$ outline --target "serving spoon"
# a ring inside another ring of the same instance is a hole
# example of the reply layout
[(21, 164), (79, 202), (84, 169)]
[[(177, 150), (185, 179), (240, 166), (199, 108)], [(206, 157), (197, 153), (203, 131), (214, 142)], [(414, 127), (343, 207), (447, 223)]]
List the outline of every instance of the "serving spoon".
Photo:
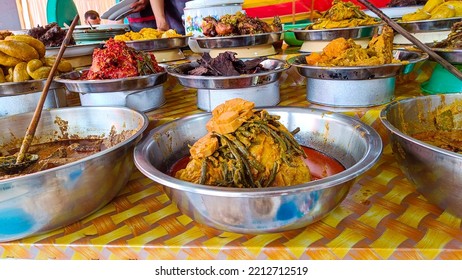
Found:
[(40, 98), (36, 107), (32, 118), (22, 142), (20, 149), (17, 155), (15, 155), (0, 157), (0, 169), (9, 174), (18, 173), (39, 159), (39, 156), (35, 154), (27, 154), (29, 148), (35, 134), (38, 123), (40, 119), (43, 108), (48, 92), (50, 86), (65, 50), (70, 41), (74, 29), (79, 19), (79, 15), (76, 15), (71, 24), (58, 52), (55, 62), (53, 64), (41, 94)]
[(383, 20), (396, 31), (411, 42), (415, 44), (418, 48), (427, 53), (432, 58), (460, 80), (462, 80), (462, 72), (456, 67), (440, 56), (429, 47), (411, 34), (401, 26), (385, 14), (378, 8), (367, 0), (358, 0), (358, 2), (366, 6), (369, 10), (373, 12)]

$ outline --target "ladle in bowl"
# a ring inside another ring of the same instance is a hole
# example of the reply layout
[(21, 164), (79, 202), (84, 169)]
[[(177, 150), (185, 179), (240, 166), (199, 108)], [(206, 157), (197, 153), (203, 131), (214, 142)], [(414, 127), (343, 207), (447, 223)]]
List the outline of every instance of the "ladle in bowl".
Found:
[(60, 62), (66, 48), (69, 43), (74, 29), (79, 19), (79, 15), (76, 15), (62, 43), (54, 63), (48, 76), (37, 105), (30, 123), (27, 130), (18, 154), (4, 157), (0, 157), (0, 169), (9, 174), (18, 173), (39, 159), (39, 156), (35, 154), (27, 154), (29, 148), (35, 134), (38, 123), (40, 119), (44, 103), (46, 99), (48, 91), (59, 63)]

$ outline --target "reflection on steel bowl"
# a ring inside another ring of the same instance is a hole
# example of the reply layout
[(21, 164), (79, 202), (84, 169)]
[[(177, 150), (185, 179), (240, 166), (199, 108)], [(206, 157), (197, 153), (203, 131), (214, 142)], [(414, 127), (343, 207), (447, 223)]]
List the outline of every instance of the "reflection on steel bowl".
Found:
[[(133, 148), (148, 125), (148, 120), (146, 116), (134, 110), (122, 107), (77, 107), (43, 111), (35, 136), (41, 141), (48, 141), (64, 137), (55, 121), (57, 117), (67, 121), (67, 132), (70, 137), (77, 137), (84, 138), (90, 135), (109, 135), (112, 128), (116, 131), (134, 130), (134, 134), (124, 141), (110, 148), (69, 164), (35, 173), (0, 181), (0, 241), (9, 241), (53, 230), (77, 221), (101, 208), (114, 198), (117, 194), (126, 184), (133, 169)], [(0, 140), (0, 145), (20, 140), (32, 117), (32, 113), (26, 113), (0, 119), (0, 124), (3, 131)]]
[(243, 189), (201, 185), (188, 182), (169, 176), (168, 171), (172, 165), (189, 154), (189, 146), (207, 133), (206, 125), (212, 114), (200, 114), (176, 120), (152, 130), (135, 148), (135, 164), (140, 171), (148, 177), (165, 186), (166, 192), (178, 206), (180, 210), (198, 222), (221, 230), (252, 234), (277, 232), (300, 228), (319, 220), (325, 216), (343, 201), (355, 179), (374, 165), (382, 152), (382, 143), (379, 135), (372, 128), (353, 118), (343, 115), (320, 110), (290, 107), (270, 107), (265, 109), (272, 115), (277, 115), (281, 117), (280, 121), (290, 132), (299, 126), (300, 130), (295, 136), (298, 143), (316, 150), (334, 158), (342, 164), (347, 170), (325, 178), (289, 187), (276, 187), (261, 189)]
[(393, 102), (386, 106), (381, 112), (380, 116), (383, 123), (389, 132), (394, 155), (405, 175), (429, 201), (452, 213), (462, 217), (462, 171), (462, 155), (438, 147), (418, 140), (410, 136), (419, 133), (442, 130), (462, 130), (462, 94), (449, 94), (447, 95), (432, 95), (405, 99)]

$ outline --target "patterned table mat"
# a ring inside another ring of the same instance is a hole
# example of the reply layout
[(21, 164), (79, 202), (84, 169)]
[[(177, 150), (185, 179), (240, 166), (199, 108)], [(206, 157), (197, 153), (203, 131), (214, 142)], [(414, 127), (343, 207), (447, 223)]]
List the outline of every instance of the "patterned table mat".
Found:
[[(144, 176), (135, 169), (127, 185), (113, 201), (92, 215), (78, 222), (52, 232), (7, 243), (0, 243), (0, 258), (42, 259), (338, 259), (462, 259), (462, 233), (461, 220), (427, 201), (404, 176), (394, 159), (385, 129), (377, 118), (383, 106), (364, 109), (350, 110), (343, 113), (356, 117), (375, 128), (382, 137), (385, 145), (383, 154), (375, 166), (357, 179), (345, 200), (325, 218), (302, 229), (273, 234), (247, 235), (220, 231), (198, 224), (178, 210), (164, 192), (162, 186)], [(164, 106), (147, 114), (151, 122), (148, 129), (180, 117), (201, 112), (196, 106), (196, 90), (183, 88), (170, 78), (165, 89), (167, 102)], [(289, 72), (281, 86), (281, 106), (312, 106), (306, 99), (304, 80)], [(404, 98), (421, 94), (419, 85), (431, 70), (429, 66), (424, 65), (412, 74), (397, 79), (396, 98)]]

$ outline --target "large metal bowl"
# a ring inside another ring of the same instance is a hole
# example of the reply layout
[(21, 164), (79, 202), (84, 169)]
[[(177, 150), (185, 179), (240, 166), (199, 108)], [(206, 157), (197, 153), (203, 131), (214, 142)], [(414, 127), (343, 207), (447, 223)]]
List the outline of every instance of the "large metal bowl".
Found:
[(210, 113), (196, 115), (176, 120), (153, 129), (134, 149), (135, 164), (140, 171), (148, 177), (165, 186), (165, 191), (178, 206), (181, 211), (199, 222), (221, 230), (251, 234), (277, 232), (304, 227), (324, 217), (346, 197), (353, 182), (356, 178), (374, 165), (382, 152), (382, 142), (377, 132), (357, 119), (344, 115), (321, 110), (292, 107), (267, 107), (270, 114), (279, 115), (283, 124), (291, 131), (299, 126), (300, 131), (296, 136), (297, 141), (302, 145), (313, 148), (338, 160), (347, 170), (326, 178), (295, 186), (253, 189), (227, 188), (195, 184), (177, 179), (166, 174), (170, 166), (180, 159), (189, 155), (189, 146), (207, 133), (205, 126), (211, 115)]
[(449, 114), (441, 114), (448, 105), (458, 102), (459, 114), (453, 114), (448, 120), (453, 122), (455, 129), (462, 129), (462, 94), (449, 94), (447, 95), (433, 95), (410, 98), (392, 102), (382, 110), (380, 116), (383, 123), (389, 132), (391, 144), (396, 158), (404, 174), (429, 201), (452, 213), (462, 217), (462, 155), (442, 149), (418, 140), (410, 136), (420, 132), (435, 130), (440, 122), (439, 115), (449, 117)]
[(196, 68), (200, 65), (197, 61), (174, 65), (167, 67), (167, 72), (172, 76), (177, 78), (181, 85), (188, 87), (200, 89), (236, 89), (260, 86), (273, 83), (279, 80), (283, 71), (287, 70), (289, 66), (285, 61), (277, 59), (267, 59), (261, 62), (261, 64), (264, 68), (269, 69), (269, 71), (263, 71), (259, 73), (234, 76), (199, 76), (186, 74), (191, 70)]
[[(92, 135), (109, 135), (112, 127), (119, 133), (125, 130), (134, 130), (134, 134), (124, 141), (108, 149), (72, 163), (40, 172), (9, 179), (0, 180), (0, 242), (13, 240), (49, 231), (77, 221), (92, 213), (108, 203), (126, 184), (133, 169), (133, 148), (140, 139), (142, 133), (148, 125), (148, 120), (146, 116), (134, 110), (122, 107), (71, 107), (62, 109), (44, 110), (35, 135), (42, 140), (52, 140), (64, 136), (55, 122), (56, 116), (68, 122), (67, 129), (69, 136), (74, 135), (81, 137)], [(23, 137), (32, 117), (32, 113), (24, 113), (0, 119), (1, 134), (0, 141), (0, 147)]]

